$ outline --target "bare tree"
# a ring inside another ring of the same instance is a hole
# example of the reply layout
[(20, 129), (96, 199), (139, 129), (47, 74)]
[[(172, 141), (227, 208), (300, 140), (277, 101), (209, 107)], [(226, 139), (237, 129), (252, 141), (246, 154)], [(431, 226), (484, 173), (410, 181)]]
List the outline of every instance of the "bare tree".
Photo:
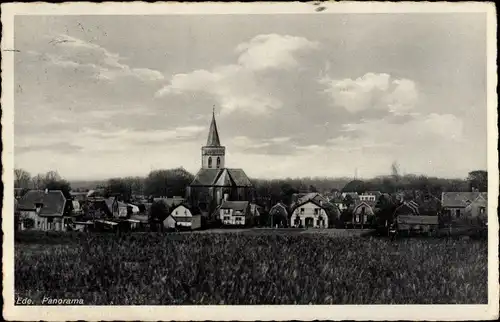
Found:
[(45, 177), (43, 174), (39, 174), (32, 178), (33, 188), (36, 190), (40, 190), (44, 188), (45, 182)]
[(29, 188), (29, 186), (31, 179), (31, 174), (25, 170), (23, 169), (15, 169), (14, 172), (15, 181), (14, 182), (14, 187), (17, 188), (21, 188), (25, 189)]

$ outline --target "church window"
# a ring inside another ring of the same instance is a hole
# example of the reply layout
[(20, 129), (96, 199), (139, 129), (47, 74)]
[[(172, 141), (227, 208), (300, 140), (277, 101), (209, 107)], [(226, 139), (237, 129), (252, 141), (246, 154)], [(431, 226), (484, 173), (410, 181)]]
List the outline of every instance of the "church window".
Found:
[(220, 168), (221, 162), (221, 161), (220, 157), (217, 157), (217, 161), (216, 166), (218, 168)]
[(210, 156), (208, 159), (208, 168), (212, 168), (212, 159)]

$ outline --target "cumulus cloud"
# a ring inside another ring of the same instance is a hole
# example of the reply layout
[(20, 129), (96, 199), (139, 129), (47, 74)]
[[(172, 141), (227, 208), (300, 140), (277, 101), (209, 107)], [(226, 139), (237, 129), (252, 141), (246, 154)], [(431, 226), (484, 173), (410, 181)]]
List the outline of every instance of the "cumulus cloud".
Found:
[(418, 93), (416, 84), (412, 80), (404, 79), (395, 79), (388, 74), (384, 73), (379, 74), (371, 73), (367, 73), (364, 75), (355, 79), (348, 78), (339, 80), (333, 79), (329, 76), (324, 76), (319, 79), (319, 83), (324, 86), (324, 92), (328, 94), (334, 104), (343, 108), (352, 113), (356, 113), (368, 110), (376, 110), (387, 111), (394, 114), (404, 114), (408, 113), (414, 109), (418, 100)]
[(124, 59), (120, 55), (109, 51), (105, 48), (93, 43), (88, 42), (65, 34), (61, 34), (55, 37), (51, 37), (51, 42), (56, 53), (50, 54), (46, 54), (48, 61), (58, 66), (72, 68), (84, 67), (94, 69), (97, 78), (105, 80), (113, 80), (119, 77), (134, 77), (142, 81), (157, 81), (165, 79), (163, 74), (156, 70), (145, 68), (134, 68), (121, 62)]
[(294, 55), (300, 52), (316, 49), (320, 46), (317, 42), (313, 42), (303, 37), (296, 37), (288, 35), (266, 34), (264, 35), (259, 35), (247, 42), (241, 43), (235, 50), (239, 55), (238, 61), (239, 65), (252, 70), (261, 70), (273, 68), (285, 69), (295, 67), (298, 63)]
[(256, 36), (252, 39), (237, 46), (235, 50), (239, 55), (237, 63), (216, 67), (211, 70), (196, 70), (186, 74), (177, 74), (172, 77), (169, 84), (158, 91), (156, 96), (160, 97), (171, 94), (181, 94), (187, 92), (202, 92), (210, 94), (217, 99), (221, 106), (223, 115), (238, 110), (254, 114), (263, 114), (270, 110), (280, 109), (283, 105), (281, 100), (273, 96), (263, 84), (261, 79), (255, 76), (259, 72), (277, 70), (285, 70), (297, 66), (298, 62), (296, 56), (298, 52), (306, 52), (317, 48), (318, 44), (301, 37), (285, 36), (274, 34)]

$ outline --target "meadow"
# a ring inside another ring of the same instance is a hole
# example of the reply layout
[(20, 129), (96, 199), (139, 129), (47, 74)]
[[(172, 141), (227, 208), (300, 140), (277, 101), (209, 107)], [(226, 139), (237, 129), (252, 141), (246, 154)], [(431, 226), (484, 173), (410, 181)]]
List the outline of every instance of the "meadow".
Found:
[(29, 297), (39, 304), (43, 297), (60, 298), (82, 298), (87, 305), (97, 305), (262, 304), (470, 304), (487, 303), (487, 242), (483, 240), (472, 240), (437, 238), (406, 238), (391, 242), (388, 238), (333, 236), (326, 234), (240, 234), (236, 233), (188, 234), (134, 233), (125, 235), (69, 233), (64, 234), (23, 232), (15, 236), (15, 291), (18, 296)]

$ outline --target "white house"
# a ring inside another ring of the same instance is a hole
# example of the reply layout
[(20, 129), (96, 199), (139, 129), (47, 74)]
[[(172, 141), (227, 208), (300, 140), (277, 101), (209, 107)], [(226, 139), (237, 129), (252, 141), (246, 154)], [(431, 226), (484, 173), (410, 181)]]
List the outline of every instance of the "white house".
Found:
[(65, 216), (64, 212), (67, 201), (63, 194), (60, 190), (54, 191), (47, 191), (31, 190), (26, 193), (19, 201), (17, 208), (20, 214), (19, 227), (20, 230), (30, 229), (47, 231), (52, 230), (59, 231), (63, 231), (67, 230), (67, 225), (72, 219)]
[(301, 226), (303, 227), (324, 228), (328, 227), (328, 216), (322, 202), (318, 202), (314, 200), (309, 200), (302, 203), (297, 204), (294, 208), (290, 221), (291, 227), (297, 227)]
[(219, 208), (220, 219), (224, 225), (244, 226), (250, 224), (251, 215), (250, 210), (250, 205), (248, 201), (230, 201), (224, 200)]
[(169, 216), (164, 220), (163, 224), (165, 228), (174, 228), (179, 227), (192, 229), (197, 229), (201, 227), (201, 215), (195, 212), (192, 208), (185, 204), (181, 204), (173, 208)]

